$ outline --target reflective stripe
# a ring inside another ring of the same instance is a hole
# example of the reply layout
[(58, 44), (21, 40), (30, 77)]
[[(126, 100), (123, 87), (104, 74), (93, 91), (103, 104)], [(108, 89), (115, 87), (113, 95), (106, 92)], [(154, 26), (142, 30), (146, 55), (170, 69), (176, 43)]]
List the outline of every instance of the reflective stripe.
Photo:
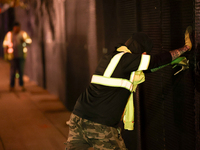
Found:
[[(98, 84), (106, 86), (115, 87), (121, 87), (126, 89), (132, 92), (133, 87), (133, 83), (130, 81), (126, 79), (118, 78), (112, 78), (111, 76), (119, 62), (124, 53), (125, 52), (121, 52), (121, 53), (116, 54), (111, 60), (106, 69), (103, 76), (99, 75), (93, 75), (92, 78), (91, 83)], [(132, 77), (133, 80), (134, 76), (134, 74)]]
[(22, 33), (23, 39), (25, 39), (25, 42), (29, 44), (33, 43), (32, 42), (32, 41), (29, 37), (27, 33), (24, 31)]
[(138, 70), (138, 71), (143, 70), (147, 70), (148, 67), (150, 62), (150, 55), (142, 55), (140, 63)]
[(135, 75), (135, 71), (134, 70), (131, 74), (130, 79), (131, 83), (132, 81), (133, 83)]
[(30, 39), (26, 39), (25, 41), (26, 43), (31, 44), (32, 42), (32, 40)]
[(128, 89), (130, 91), (132, 91), (133, 85), (130, 81), (126, 79), (118, 78), (106, 77), (98, 75), (93, 75), (92, 78), (91, 83), (93, 83), (107, 86), (116, 87), (120, 87)]
[(8, 48), (7, 52), (10, 54), (14, 52), (13, 48)]
[(26, 54), (28, 50), (25, 46), (23, 49), (24, 54), (25, 52)]
[(25, 40), (27, 37), (27, 33), (25, 32), (24, 31), (22, 35)]
[(7, 41), (7, 45), (9, 48), (13, 47), (12, 38), (12, 33), (10, 32), (8, 32), (7, 37), (8, 35), (7, 39), (8, 37)]
[(103, 75), (104, 76), (106, 77), (110, 77), (114, 71), (116, 67), (118, 64), (118, 63), (123, 55), (124, 54), (126, 53), (122, 52), (117, 54), (111, 59), (111, 60), (106, 69)]

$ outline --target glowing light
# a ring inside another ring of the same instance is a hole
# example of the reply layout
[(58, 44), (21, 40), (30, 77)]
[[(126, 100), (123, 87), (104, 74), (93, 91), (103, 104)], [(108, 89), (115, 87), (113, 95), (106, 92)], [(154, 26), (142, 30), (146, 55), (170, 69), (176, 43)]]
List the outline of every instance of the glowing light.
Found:
[(13, 43), (11, 41), (11, 32), (8, 32), (8, 36), (7, 34), (8, 38), (7, 36), (8, 39), (6, 43), (9, 48), (13, 47)]
[(22, 45), (24, 48), (26, 45), (25, 41)]
[(26, 54), (28, 50), (25, 46), (23, 49), (24, 54), (25, 52)]
[(8, 43), (8, 47), (11, 47), (9, 48), (13, 47), (13, 43), (9, 42)]
[(26, 39), (25, 42), (29, 44), (33, 42), (32, 41), (31, 39)]
[(23, 38), (27, 38), (27, 33), (25, 31), (23, 34)]
[(18, 77), (20, 76), (17, 72), (15, 76), (16, 78), (20, 78)]
[(14, 49), (13, 51), (13, 48), (9, 48), (8, 51), (8, 53), (13, 53)]
[(8, 41), (4, 41), (3, 44), (4, 47), (13, 47), (13, 46), (12, 42)]

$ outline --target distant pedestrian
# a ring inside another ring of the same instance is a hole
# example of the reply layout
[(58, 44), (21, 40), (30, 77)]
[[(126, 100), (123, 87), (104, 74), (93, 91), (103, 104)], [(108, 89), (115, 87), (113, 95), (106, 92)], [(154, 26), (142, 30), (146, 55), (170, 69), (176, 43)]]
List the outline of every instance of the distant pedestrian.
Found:
[(25, 31), (21, 30), (21, 27), (19, 22), (15, 22), (13, 26), (13, 27), (12, 31), (9, 31), (6, 35), (3, 42), (4, 52), (4, 57), (5, 59), (10, 61), (10, 91), (14, 91), (15, 82), (15, 78), (17, 71), (19, 75), (19, 85), (21, 86), (21, 90), (23, 91), (25, 90), (24, 85), (23, 77), (25, 60), (26, 59), (27, 49), (26, 45), (32, 43), (32, 41), (28, 34)]

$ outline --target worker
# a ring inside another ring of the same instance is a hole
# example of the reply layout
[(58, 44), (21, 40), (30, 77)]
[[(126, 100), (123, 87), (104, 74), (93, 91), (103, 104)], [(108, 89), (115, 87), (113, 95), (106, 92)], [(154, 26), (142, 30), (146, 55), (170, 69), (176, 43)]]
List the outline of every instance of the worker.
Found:
[(24, 68), (25, 61), (27, 53), (27, 45), (32, 43), (32, 41), (29, 35), (25, 31), (21, 30), (21, 27), (19, 22), (15, 22), (13, 26), (12, 31), (9, 31), (6, 35), (3, 42), (4, 52), (4, 58), (10, 62), (10, 85), (9, 89), (10, 91), (14, 91), (15, 81), (15, 77), (18, 70), (19, 78), (19, 85), (21, 86), (21, 90), (23, 91), (25, 90), (23, 78)]
[(192, 28), (188, 27), (185, 33), (185, 45), (181, 48), (155, 55), (149, 55), (153, 45), (151, 39), (144, 33), (136, 33), (131, 36), (124, 45), (120, 46), (114, 51), (105, 55), (101, 60), (96, 69), (93, 75), (89, 86), (79, 97), (76, 103), (68, 123), (69, 125), (69, 132), (68, 139), (66, 143), (66, 150), (85, 150), (91, 147), (95, 149), (112, 150), (126, 150), (126, 147), (122, 138), (118, 125), (122, 117), (123, 119), (125, 129), (132, 130), (134, 129), (134, 118), (133, 113), (128, 113), (133, 111), (133, 93), (138, 85), (146, 80), (143, 71), (147, 70), (151, 70), (170, 63), (187, 51), (191, 50), (192, 46), (191, 38)]

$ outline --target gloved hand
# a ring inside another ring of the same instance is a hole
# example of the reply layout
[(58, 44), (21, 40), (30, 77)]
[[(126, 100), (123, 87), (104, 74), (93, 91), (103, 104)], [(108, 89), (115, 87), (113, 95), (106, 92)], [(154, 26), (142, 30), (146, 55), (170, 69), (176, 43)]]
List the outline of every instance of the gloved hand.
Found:
[(186, 57), (182, 56), (184, 57), (179, 57), (173, 61), (172, 60), (171, 65), (187, 65), (187, 61), (188, 61)]
[(174, 68), (178, 66), (182, 66), (182, 68), (173, 75), (176, 75), (182, 71), (188, 69), (189, 67), (189, 59), (188, 61), (186, 57), (180, 57), (171, 62), (171, 65), (175, 65), (172, 67)]

